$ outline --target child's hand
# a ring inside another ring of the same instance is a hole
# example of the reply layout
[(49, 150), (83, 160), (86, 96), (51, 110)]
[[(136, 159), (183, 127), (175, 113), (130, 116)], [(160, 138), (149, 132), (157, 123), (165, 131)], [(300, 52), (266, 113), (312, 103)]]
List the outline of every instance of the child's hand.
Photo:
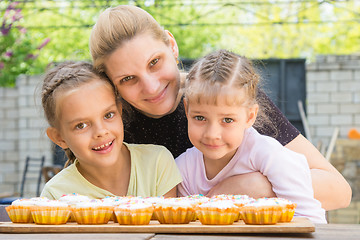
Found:
[(215, 195), (224, 194), (240, 194), (247, 195), (254, 198), (265, 197), (276, 197), (275, 193), (272, 190), (272, 186), (266, 177), (259, 172), (251, 172), (253, 173), (248, 173), (229, 177), (224, 180), (216, 185), (210, 190), (206, 196), (210, 197)]

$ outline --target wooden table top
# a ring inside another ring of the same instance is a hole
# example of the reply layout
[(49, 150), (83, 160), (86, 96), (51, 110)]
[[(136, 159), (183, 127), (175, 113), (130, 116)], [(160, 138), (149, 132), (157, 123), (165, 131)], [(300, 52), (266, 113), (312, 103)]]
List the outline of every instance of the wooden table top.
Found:
[[(279, 239), (283, 240), (292, 239), (313, 239), (336, 240), (360, 240), (360, 224), (315, 224), (315, 232), (306, 232), (278, 233), (280, 232), (272, 233), (258, 233), (254, 232), (242, 233), (173, 233), (155, 233), (150, 232), (142, 233), (120, 233), (116, 232), (100, 233), (58, 233), (60, 232), (52, 233), (8, 233), (0, 232), (0, 240), (15, 239), (19, 239), (40, 240), (44, 239), (57, 240), (69, 239), (80, 240), (91, 240), (95, 239), (110, 240), (114, 239), (121, 240), (163, 240), (168, 239), (172, 240), (183, 239), (194, 240), (192, 239), (207, 240), (218, 240), (223, 239), (227, 240), (240, 239), (258, 240), (256, 239)], [(10, 220), (4, 211), (0, 211), (0, 222), (7, 224)], [(4, 210), (2, 205), (0, 206), (0, 210)]]
[(9, 239), (23, 239), (36, 240), (49, 239), (54, 240), (67, 239), (84, 240), (101, 239), (140, 240), (145, 240), (186, 239), (191, 240), (195, 239), (204, 240), (218, 240), (223, 239), (227, 240), (238, 239), (247, 239), (251, 240), (264, 239), (280, 239), (284, 240), (291, 239), (305, 239), (348, 240), (356, 240), (360, 239), (360, 224), (315, 224), (315, 232), (309, 233), (242, 233), (220, 234), (213, 233), (207, 234), (183, 234), (175, 233), (177, 234), (145, 233), (21, 233), (17, 234), (13, 233), (0, 233), (0, 239), (4, 240)]

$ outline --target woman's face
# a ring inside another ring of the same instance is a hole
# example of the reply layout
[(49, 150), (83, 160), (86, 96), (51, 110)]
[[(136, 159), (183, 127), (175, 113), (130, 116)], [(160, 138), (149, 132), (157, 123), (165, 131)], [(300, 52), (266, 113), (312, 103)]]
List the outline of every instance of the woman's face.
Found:
[(150, 34), (143, 33), (124, 43), (123, 45), (114, 51), (105, 61), (106, 74), (114, 83), (123, 99), (142, 112), (146, 115), (155, 118), (163, 116), (171, 112), (176, 108), (180, 82), (180, 73), (177, 67), (176, 59), (178, 56), (178, 50), (175, 40), (169, 32), (170, 45), (166, 45), (163, 41), (154, 39)]

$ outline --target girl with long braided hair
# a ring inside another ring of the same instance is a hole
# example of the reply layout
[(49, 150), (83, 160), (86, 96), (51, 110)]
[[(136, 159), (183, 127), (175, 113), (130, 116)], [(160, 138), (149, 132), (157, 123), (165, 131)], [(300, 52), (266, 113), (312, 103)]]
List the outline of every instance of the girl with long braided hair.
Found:
[(48, 181), (40, 195), (52, 199), (59, 199), (62, 195), (76, 193), (94, 198), (103, 198), (107, 196), (124, 196), (128, 195), (145, 197), (154, 196), (176, 197), (176, 186), (182, 179), (171, 153), (163, 146), (140, 144), (130, 144), (123, 142), (124, 136), (122, 117), (122, 104), (118, 101), (119, 97), (112, 83), (105, 77), (96, 73), (90, 63), (82, 62), (66, 62), (50, 70), (45, 76), (42, 88), (42, 103), (45, 115), (50, 125), (47, 129), (47, 135), (53, 142), (65, 150), (68, 157), (67, 167)]

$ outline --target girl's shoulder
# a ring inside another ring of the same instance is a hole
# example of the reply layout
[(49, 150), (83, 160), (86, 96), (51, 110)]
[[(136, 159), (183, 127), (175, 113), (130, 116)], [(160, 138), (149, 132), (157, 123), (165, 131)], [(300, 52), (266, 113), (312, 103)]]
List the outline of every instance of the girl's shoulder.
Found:
[(132, 154), (134, 152), (143, 154), (150, 153), (156, 153), (169, 152), (169, 150), (165, 147), (161, 145), (151, 144), (144, 144), (126, 143), (124, 141), (124, 143)]
[(185, 166), (190, 164), (191, 165), (195, 164), (195, 162), (203, 160), (202, 159), (202, 153), (196, 147), (193, 147), (189, 148), (184, 152), (178, 156), (175, 160), (177, 165), (180, 166)]
[(161, 145), (149, 144), (132, 144), (124, 143), (128, 148), (130, 152), (131, 160), (132, 163), (138, 163), (144, 165), (151, 165), (156, 164), (159, 162), (174, 162), (174, 159), (172, 153), (165, 147)]
[(63, 169), (58, 173), (51, 178), (46, 184), (48, 186), (55, 185), (60, 182), (63, 182), (64, 180), (68, 181), (68, 180), (72, 181), (73, 178), (76, 178), (79, 173), (76, 168), (75, 163), (74, 163)]

